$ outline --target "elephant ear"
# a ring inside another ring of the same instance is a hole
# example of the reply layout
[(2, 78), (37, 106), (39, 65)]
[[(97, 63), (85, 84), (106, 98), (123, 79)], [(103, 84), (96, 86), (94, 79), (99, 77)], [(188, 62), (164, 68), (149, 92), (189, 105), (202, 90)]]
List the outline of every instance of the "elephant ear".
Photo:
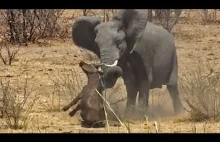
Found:
[(122, 28), (125, 30), (127, 39), (127, 43), (129, 47), (131, 52), (133, 52), (133, 51), (137, 45), (142, 36), (144, 32), (144, 30), (147, 24), (148, 18), (148, 12), (147, 10), (139, 9), (125, 9), (120, 11), (114, 15), (113, 20), (116, 20), (122, 22)]
[(86, 49), (91, 51), (97, 55), (99, 58), (100, 56), (100, 51), (96, 43), (95, 44), (95, 39), (96, 35), (94, 31), (94, 29), (97, 25), (101, 23), (100, 19), (97, 17), (93, 17), (83, 16), (79, 18), (73, 23), (72, 30), (72, 39), (74, 44), (78, 46)]

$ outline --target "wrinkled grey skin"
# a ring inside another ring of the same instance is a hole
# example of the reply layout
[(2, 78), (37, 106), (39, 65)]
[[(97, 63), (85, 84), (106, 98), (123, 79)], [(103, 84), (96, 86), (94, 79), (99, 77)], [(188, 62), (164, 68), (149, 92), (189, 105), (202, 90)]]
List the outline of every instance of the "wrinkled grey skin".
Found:
[[(135, 106), (135, 102), (138, 92), (139, 94), (139, 98), (138, 100), (139, 108), (145, 111), (148, 106), (149, 89), (160, 88), (164, 85), (166, 85), (172, 99), (174, 111), (177, 113), (181, 112), (183, 107), (179, 97), (177, 80), (178, 76), (176, 51), (172, 35), (166, 30), (147, 21), (147, 10), (125, 9), (127, 10), (121, 10), (113, 16), (112, 21), (102, 23), (98, 17), (81, 17), (73, 23), (72, 34), (73, 42), (78, 46), (89, 50), (95, 53), (100, 59), (103, 64), (102, 68), (105, 76), (104, 80), (105, 88), (112, 88), (121, 75), (126, 86), (127, 94), (127, 111), (133, 111), (133, 106)], [(117, 65), (113, 64), (117, 59), (118, 61)]]

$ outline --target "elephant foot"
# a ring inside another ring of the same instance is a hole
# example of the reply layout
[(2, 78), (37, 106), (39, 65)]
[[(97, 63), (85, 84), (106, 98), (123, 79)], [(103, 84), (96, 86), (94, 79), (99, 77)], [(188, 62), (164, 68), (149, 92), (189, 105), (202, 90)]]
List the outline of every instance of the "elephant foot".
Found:
[(148, 109), (146, 109), (142, 110), (144, 109), (140, 110), (137, 112), (137, 117), (138, 115), (139, 120), (145, 120), (145, 119), (148, 115)]
[(126, 106), (125, 115), (125, 119), (131, 119), (136, 115), (136, 111), (134, 107), (129, 107), (131, 106), (127, 107)]
[(175, 114), (178, 115), (182, 114), (184, 111), (184, 109), (182, 108), (178, 108), (174, 109)]
[(174, 111), (176, 115), (179, 115), (183, 113), (184, 111), (184, 110), (183, 106), (181, 102), (179, 102), (175, 104), (173, 108), (174, 108)]
[(147, 115), (148, 113), (148, 105), (144, 104), (139, 104), (138, 109), (137, 109), (139, 113), (144, 114), (142, 115)]

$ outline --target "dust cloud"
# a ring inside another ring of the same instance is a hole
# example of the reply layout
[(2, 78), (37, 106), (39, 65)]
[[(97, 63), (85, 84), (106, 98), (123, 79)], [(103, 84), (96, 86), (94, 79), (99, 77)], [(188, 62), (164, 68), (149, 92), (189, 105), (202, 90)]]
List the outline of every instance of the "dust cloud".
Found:
[[(168, 92), (166, 87), (164, 86), (163, 88), (159, 89), (154, 89), (150, 91), (149, 100), (149, 107), (147, 116), (149, 121), (154, 120), (172, 117), (178, 116), (174, 113), (174, 111), (171, 98)], [(125, 115), (126, 101), (126, 90), (122, 80), (119, 80), (113, 88), (109, 89), (106, 90), (106, 95), (107, 100), (116, 114), (122, 121), (125, 120), (134, 120), (132, 121), (139, 120), (145, 120), (145, 117), (137, 110), (128, 116)], [(111, 111), (108, 111), (107, 110), (109, 119), (113, 121), (117, 121), (116, 117), (115, 116)]]

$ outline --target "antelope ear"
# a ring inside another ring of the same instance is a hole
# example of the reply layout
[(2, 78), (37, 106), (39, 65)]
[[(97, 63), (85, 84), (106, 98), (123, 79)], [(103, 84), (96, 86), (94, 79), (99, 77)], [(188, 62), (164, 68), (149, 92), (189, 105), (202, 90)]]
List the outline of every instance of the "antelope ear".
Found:
[(139, 9), (125, 9), (120, 11), (114, 15), (112, 19), (118, 21), (120, 21), (125, 32), (127, 37), (127, 45), (132, 49), (128, 49), (132, 52), (134, 50), (142, 36), (144, 32), (145, 28), (147, 24), (148, 16), (148, 12), (147, 10)]
[(94, 31), (94, 29), (97, 25), (101, 23), (100, 19), (98, 17), (94, 17), (82, 16), (83, 17), (79, 17), (73, 24), (72, 29), (72, 39), (74, 44), (82, 48), (84, 48), (88, 50), (93, 52), (94, 53), (99, 57), (100, 57), (100, 52), (98, 47), (95, 42), (95, 39), (96, 35)]
[(79, 65), (86, 74), (87, 74), (91, 73), (89, 74), (94, 73), (97, 71), (96, 68), (89, 64), (88, 64), (83, 61), (82, 60), (79, 64)]

